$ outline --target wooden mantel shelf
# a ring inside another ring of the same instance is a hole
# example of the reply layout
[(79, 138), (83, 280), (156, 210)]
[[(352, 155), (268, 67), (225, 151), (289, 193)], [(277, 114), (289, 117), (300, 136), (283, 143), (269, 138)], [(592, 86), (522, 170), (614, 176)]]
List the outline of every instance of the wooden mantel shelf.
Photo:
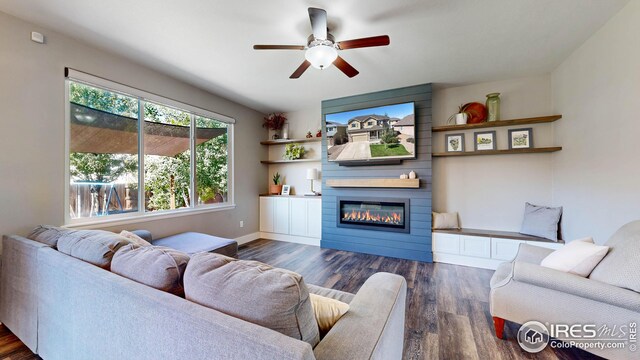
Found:
[(506, 120), (501, 120), (476, 124), (455, 125), (437, 126), (432, 128), (432, 132), (438, 132), (462, 130), (467, 130), (487, 128), (510, 126), (527, 125), (531, 124), (548, 123), (556, 121), (562, 118), (562, 115), (553, 115), (549, 116), (538, 117)]
[(449, 157), (472, 156), (500, 155), (505, 154), (519, 154), (542, 153), (547, 153), (556, 152), (562, 150), (562, 147), (544, 147), (542, 148), (535, 148), (515, 149), (493, 150), (476, 151), (454, 152), (440, 152), (431, 154), (434, 157)]
[(327, 179), (326, 184), (331, 187), (360, 188), (419, 188), (420, 184), (419, 179), (409, 179), (387, 178), (369, 178), (365, 179)]

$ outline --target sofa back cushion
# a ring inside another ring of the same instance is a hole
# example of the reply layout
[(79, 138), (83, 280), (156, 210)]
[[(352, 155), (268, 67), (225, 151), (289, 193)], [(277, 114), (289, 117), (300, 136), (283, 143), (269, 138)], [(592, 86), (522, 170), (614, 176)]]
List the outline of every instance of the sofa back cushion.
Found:
[(274, 268), (268, 265), (254, 261), (239, 260), (213, 253), (199, 253), (192, 256), (184, 275), (185, 295), (186, 299), (241, 319), (273, 330), (308, 343), (313, 347), (319, 342), (319, 331), (307, 288), (301, 275), (287, 270)]
[(626, 224), (621, 228), (604, 244), (610, 247), (609, 252), (593, 271), (590, 276), (591, 279), (607, 283), (615, 286), (632, 290), (636, 292), (640, 292), (640, 255), (640, 220)]
[(40, 225), (35, 228), (32, 231), (27, 237), (32, 240), (45, 244), (56, 249), (59, 238), (68, 232), (73, 231), (69, 229), (47, 225)]
[(129, 240), (114, 233), (101, 230), (69, 230), (62, 233), (57, 242), (58, 251), (73, 257), (87, 262), (105, 269), (109, 269), (112, 258), (116, 251), (121, 247), (125, 245), (130, 244)]
[(134, 244), (130, 244), (120, 248), (115, 254), (111, 263), (111, 271), (119, 275), (162, 291), (168, 292), (180, 296), (184, 296), (183, 281), (183, 275), (190, 257), (186, 254), (176, 250), (164, 247), (156, 246), (145, 246), (141, 247)]

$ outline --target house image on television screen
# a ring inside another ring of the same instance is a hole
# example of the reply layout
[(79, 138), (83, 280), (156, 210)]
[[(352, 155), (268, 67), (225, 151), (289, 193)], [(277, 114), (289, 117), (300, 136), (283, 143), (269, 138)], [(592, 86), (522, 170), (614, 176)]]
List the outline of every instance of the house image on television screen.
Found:
[(392, 159), (408, 159), (415, 158), (415, 123), (414, 102), (330, 114), (327, 114), (325, 120), (328, 149), (328, 161), (358, 161)]

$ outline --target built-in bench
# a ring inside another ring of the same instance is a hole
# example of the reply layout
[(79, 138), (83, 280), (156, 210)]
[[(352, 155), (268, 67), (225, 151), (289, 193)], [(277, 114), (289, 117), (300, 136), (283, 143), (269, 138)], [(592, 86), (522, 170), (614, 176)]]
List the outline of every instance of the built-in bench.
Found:
[(496, 269), (499, 264), (506, 261), (511, 261), (515, 256), (521, 243), (554, 249), (558, 249), (564, 245), (564, 241), (560, 240), (556, 242), (547, 239), (514, 232), (464, 228), (459, 230), (451, 229), (446, 229), (433, 230), (432, 237), (433, 262), (438, 262), (492, 269)]

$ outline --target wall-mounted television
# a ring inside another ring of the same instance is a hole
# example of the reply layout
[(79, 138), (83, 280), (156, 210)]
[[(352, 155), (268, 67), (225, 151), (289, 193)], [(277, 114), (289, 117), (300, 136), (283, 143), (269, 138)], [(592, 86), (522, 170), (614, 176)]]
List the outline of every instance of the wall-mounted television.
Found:
[(390, 161), (396, 162), (403, 159), (416, 159), (415, 149), (416, 145), (415, 137), (416, 133), (415, 108), (414, 102), (404, 103), (374, 107), (329, 114), (325, 114), (325, 125), (327, 140), (327, 154), (328, 160), (343, 163), (374, 163)]

